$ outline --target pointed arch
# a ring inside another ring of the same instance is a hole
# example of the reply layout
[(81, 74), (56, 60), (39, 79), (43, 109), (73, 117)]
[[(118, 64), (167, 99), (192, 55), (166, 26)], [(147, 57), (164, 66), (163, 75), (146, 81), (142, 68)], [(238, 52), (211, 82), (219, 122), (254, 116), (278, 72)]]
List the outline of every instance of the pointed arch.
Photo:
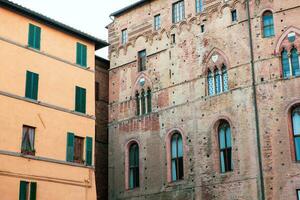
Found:
[[(224, 52), (218, 48), (215, 47), (209, 52), (205, 58), (204, 63), (205, 63), (204, 74), (207, 74), (210, 68), (213, 72), (214, 69), (212, 68), (217, 67), (219, 69), (221, 69), (223, 65), (227, 65), (226, 66), (228, 69), (230, 65), (228, 58)], [(214, 59), (217, 58), (216, 60)]]
[[(296, 27), (292, 26), (291, 26), (283, 33), (282, 34), (277, 41), (275, 51), (275, 55), (280, 56), (280, 55), (284, 48), (288, 49), (286, 50), (292, 49), (290, 42), (288, 42), (288, 36), (289, 34), (294, 32), (295, 33), (298, 35), (298, 39), (300, 36), (300, 29)], [(300, 41), (297, 42), (300, 43)], [(296, 45), (299, 46), (299, 45), (300, 44)]]

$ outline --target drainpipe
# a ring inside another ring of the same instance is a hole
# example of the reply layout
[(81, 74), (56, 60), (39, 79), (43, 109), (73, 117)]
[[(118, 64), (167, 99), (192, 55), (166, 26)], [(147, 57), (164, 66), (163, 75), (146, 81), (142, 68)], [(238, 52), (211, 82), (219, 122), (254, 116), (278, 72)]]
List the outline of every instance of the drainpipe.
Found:
[(251, 69), (252, 81), (253, 99), (253, 103), (255, 115), (256, 132), (257, 144), (258, 159), (259, 165), (259, 182), (260, 190), (259, 199), (261, 200), (265, 200), (264, 180), (263, 172), (262, 159), (261, 146), (260, 139), (259, 118), (257, 102), (257, 95), (256, 86), (255, 75), (254, 56), (253, 41), (251, 23), (251, 18), (250, 11), (249, 0), (246, 0), (247, 17), (248, 23), (249, 38), (249, 42), (251, 61)]

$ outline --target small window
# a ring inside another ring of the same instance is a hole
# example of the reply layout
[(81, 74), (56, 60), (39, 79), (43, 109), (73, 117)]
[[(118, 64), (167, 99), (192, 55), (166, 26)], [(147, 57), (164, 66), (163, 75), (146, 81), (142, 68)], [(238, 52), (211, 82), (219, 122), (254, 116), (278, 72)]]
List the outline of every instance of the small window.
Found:
[(178, 2), (173, 4), (172, 7), (172, 22), (175, 23), (182, 21), (185, 17), (185, 12), (184, 1), (180, 1)]
[(22, 138), (21, 153), (27, 155), (35, 155), (35, 145), (34, 147), (35, 139), (35, 129), (34, 127), (26, 126), (24, 125), (23, 127)]
[(175, 181), (182, 180), (184, 176), (183, 163), (183, 147), (182, 138), (181, 134), (177, 133), (173, 134), (173, 135), (171, 139), (171, 167), (172, 181)]
[(37, 187), (37, 183), (35, 182), (20, 181), (19, 196), (19, 200), (36, 200)]
[(40, 50), (41, 31), (41, 28), (32, 24), (29, 24), (28, 42), (28, 46), (37, 50)]
[(83, 44), (79, 43), (77, 43), (76, 56), (76, 64), (81, 66), (86, 67), (87, 65), (87, 46)]
[(236, 10), (232, 10), (231, 13), (232, 22), (236, 22), (237, 20), (237, 11)]
[(200, 27), (201, 33), (204, 33), (205, 31), (205, 25), (203, 23)]
[(274, 25), (273, 14), (271, 11), (266, 11), (263, 15), (263, 36), (266, 38), (271, 37), (275, 35), (274, 29)]
[(155, 16), (154, 17), (154, 30), (159, 30), (161, 27), (161, 23), (160, 14), (159, 14)]
[(143, 51), (138, 52), (138, 67), (139, 65), (138, 70), (139, 72), (142, 71), (146, 70), (146, 50), (141, 50)]
[(122, 30), (121, 36), (122, 44), (123, 45), (127, 43), (128, 41), (128, 33), (127, 29), (123, 29), (125, 30)]
[(86, 90), (87, 89), (83, 88), (76, 86), (75, 103), (75, 111), (78, 112), (82, 113), (86, 113)]
[(231, 135), (231, 130), (229, 125), (227, 122), (223, 122), (219, 127), (218, 133), (219, 135), (219, 139), (220, 157), (220, 169), (221, 173), (225, 173), (233, 170), (232, 154)]
[(299, 189), (295, 192), (297, 192), (297, 200), (300, 200), (300, 189)]
[(100, 85), (99, 87), (99, 82), (95, 82), (95, 100), (98, 101), (99, 101), (100, 97), (99, 95), (99, 91), (100, 87), (99, 89)]
[(203, 2), (203, 0), (197, 0), (195, 1), (196, 5), (196, 13), (202, 13), (204, 9)]
[(26, 74), (26, 82), (25, 97), (33, 100), (37, 100), (38, 98), (38, 89), (39, 75), (33, 72), (27, 71)]
[(176, 42), (176, 35), (175, 34), (171, 34), (171, 44), (175, 44)]
[(129, 150), (129, 189), (133, 189), (139, 187), (139, 147), (137, 143), (134, 143), (130, 145)]
[(84, 138), (76, 136), (75, 135), (74, 146), (74, 162), (76, 163), (83, 164), (84, 162), (83, 158), (84, 142)]

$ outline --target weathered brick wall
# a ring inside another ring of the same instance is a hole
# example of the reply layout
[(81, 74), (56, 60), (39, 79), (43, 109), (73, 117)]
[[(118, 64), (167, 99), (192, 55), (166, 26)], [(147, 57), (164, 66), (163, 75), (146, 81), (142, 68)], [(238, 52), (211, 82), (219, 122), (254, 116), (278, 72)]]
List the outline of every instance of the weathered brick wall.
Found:
[[(259, 171), (252, 86), (247, 14), (244, 1), (219, 1), (215, 0), (205, 1), (205, 12), (196, 16), (194, 0), (185, 0), (185, 20), (176, 24), (171, 23), (171, 6), (174, 1), (155, 0), (115, 18), (109, 26), (110, 57), (111, 63), (109, 97), (109, 191), (110, 199), (197, 199), (205, 200), (258, 199)], [(279, 1), (279, 0), (250, 1), (252, 23), (258, 104), (265, 183), (266, 199), (296, 199), (296, 189), (300, 187), (300, 180), (297, 173), (299, 167), (292, 159), (291, 147), (287, 124), (288, 115), (287, 110), (289, 105), (299, 98), (299, 79), (282, 80), (280, 59), (274, 52), (280, 36), (291, 26), (300, 28), (299, 16), (300, 4), (298, 0)], [(167, 176), (166, 138), (169, 132), (174, 129), (180, 130), (184, 137), (184, 180), (177, 183), (168, 183)], [(210, 61), (210, 57), (214, 52), (222, 55), (227, 62), (230, 92), (210, 97), (207, 92), (207, 71)], [(219, 167), (218, 140), (216, 123), (221, 119), (229, 120), (232, 131), (232, 138), (234, 171), (221, 175)], [(129, 192), (125, 188), (125, 144), (133, 138), (140, 142), (140, 153), (141, 181), (140, 188)], [(139, 77), (146, 77), (150, 83), (153, 93), (153, 113), (143, 116), (136, 117), (134, 96)], [(276, 36), (269, 39), (261, 37), (261, 15), (265, 9), (273, 10)], [(147, 71), (137, 72), (137, 51), (147, 49)], [(153, 15), (161, 14), (162, 29), (153, 32)], [(120, 33), (123, 28), (128, 28), (129, 43), (123, 47), (120, 42)], [(231, 9), (236, 9), (238, 14), (238, 22), (231, 23)], [(171, 44), (170, 34), (176, 34), (176, 44)], [(205, 33), (200, 33), (200, 24), (205, 24)]]
[(108, 80), (109, 76), (108, 71), (109, 65), (109, 61), (96, 57), (95, 77), (95, 81), (99, 83), (99, 99), (96, 103), (96, 125), (95, 129), (96, 133), (95, 148), (95, 157), (96, 169), (95, 171), (96, 175), (97, 197), (98, 200), (104, 200), (108, 199), (108, 126), (107, 128), (108, 120), (108, 92), (109, 82)]

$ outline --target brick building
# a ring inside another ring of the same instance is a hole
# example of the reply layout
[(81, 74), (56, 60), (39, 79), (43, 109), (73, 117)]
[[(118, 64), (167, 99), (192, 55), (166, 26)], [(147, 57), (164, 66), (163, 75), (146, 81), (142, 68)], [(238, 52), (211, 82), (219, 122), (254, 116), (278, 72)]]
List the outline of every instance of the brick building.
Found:
[(300, 0), (179, 0), (142, 0), (112, 14), (114, 21), (108, 26), (110, 47), (109, 130), (109, 199), (158, 199), (249, 200), (259, 199), (278, 200), (295, 200), (300, 198), (300, 167), (299, 163), (300, 103), (299, 55), (300, 47)]
[(96, 200), (94, 145), (95, 137), (95, 72), (95, 51), (108, 45), (105, 41), (101, 40), (14, 3), (6, 0), (0, 0), (0, 95), (0, 125), (1, 129), (0, 140), (0, 186), (1, 200)]

